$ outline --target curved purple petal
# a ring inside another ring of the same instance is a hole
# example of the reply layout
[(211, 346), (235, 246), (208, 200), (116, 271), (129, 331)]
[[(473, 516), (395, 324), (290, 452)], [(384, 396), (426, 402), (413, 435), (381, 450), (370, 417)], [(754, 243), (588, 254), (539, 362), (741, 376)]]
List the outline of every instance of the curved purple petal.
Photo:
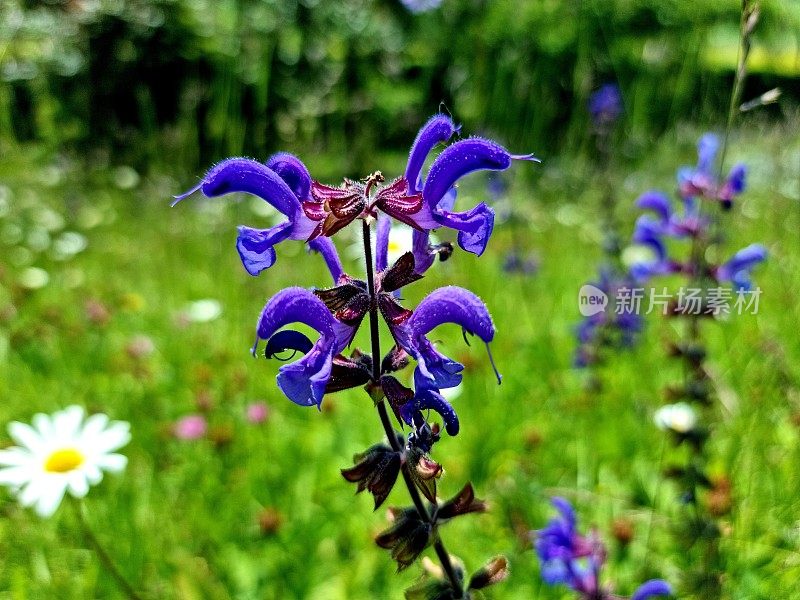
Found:
[(338, 284), (339, 280), (344, 273), (341, 261), (335, 246), (331, 239), (327, 237), (318, 237), (307, 243), (310, 249), (321, 254), (332, 276), (334, 285)]
[(460, 325), (466, 332), (476, 335), (488, 345), (494, 337), (495, 329), (487, 308), (477, 296), (468, 290), (454, 286), (447, 286), (436, 290), (424, 298), (407, 322), (393, 328), (393, 333), (398, 344), (416, 360), (418, 364), (415, 374), (415, 381), (417, 388), (438, 389), (453, 387), (460, 383), (463, 365), (439, 353), (426, 336), (434, 328), (445, 323), (454, 323)]
[(570, 531), (575, 532), (575, 528), (577, 523), (577, 519), (575, 514), (574, 509), (569, 501), (562, 497), (555, 496), (551, 498), (551, 504), (559, 511), (566, 523)]
[(445, 323), (456, 323), (471, 333), (476, 335), (487, 343), (493, 340), (495, 329), (490, 315), (487, 308), (480, 298), (468, 290), (455, 286), (447, 286), (435, 290), (423, 299), (415, 310), (413, 315), (409, 320), (409, 325), (415, 336), (424, 336), (436, 327)]
[(750, 278), (750, 273), (756, 265), (766, 260), (768, 253), (766, 248), (762, 244), (754, 243), (740, 250), (726, 262), (719, 266), (716, 272), (716, 276), (719, 281), (729, 281), (733, 283), (735, 287), (747, 290), (751, 287)]
[[(381, 272), (387, 269), (388, 265), (388, 250), (390, 234), (392, 223), (391, 217), (384, 213), (381, 213), (377, 222), (376, 233), (375, 268), (377, 272)], [(418, 230), (414, 230), (415, 235)]]
[(309, 171), (297, 156), (282, 151), (271, 156), (265, 163), (266, 167), (278, 174), (287, 184), (299, 200), (303, 201), (308, 199), (311, 185), (311, 177)]
[(289, 399), (297, 404), (305, 406), (317, 405), (321, 403), (331, 371), (333, 356), (339, 353), (343, 348), (341, 341), (337, 339), (335, 329), (336, 321), (323, 302), (307, 289), (292, 287), (283, 290), (270, 299), (263, 310), (258, 322), (256, 346), (259, 340), (269, 340), (276, 332), (289, 323), (299, 322), (305, 324), (319, 332), (320, 336), (310, 349), (301, 359), (281, 367), (277, 378), (278, 386)]
[(439, 143), (445, 142), (451, 138), (459, 129), (448, 115), (438, 114), (430, 118), (420, 130), (417, 135), (411, 149), (405, 173), (405, 177), (412, 192), (418, 193), (423, 190), (419, 184), (421, 171), (427, 157), (432, 149)]
[(511, 164), (512, 156), (506, 149), (492, 141), (480, 138), (471, 138), (456, 142), (443, 150), (433, 163), (423, 188), (423, 197), (426, 203), (431, 209), (435, 209), (445, 195), (462, 176), (477, 170), (506, 170)]
[(412, 250), (415, 261), (415, 272), (422, 274), (431, 267), (435, 260), (435, 255), (430, 246), (430, 234), (426, 231), (421, 231), (414, 229), (412, 235)]
[(410, 425), (414, 425), (414, 416), (419, 412), (430, 409), (438, 413), (442, 418), (445, 424), (445, 429), (449, 435), (454, 436), (458, 434), (460, 427), (458, 418), (453, 408), (449, 403), (438, 391), (431, 389), (418, 390), (414, 398), (410, 401), (402, 405), (399, 410), (401, 416), (406, 423)]
[(672, 595), (673, 592), (671, 586), (666, 581), (660, 580), (650, 580), (641, 585), (632, 595), (630, 600), (645, 600), (654, 596), (667, 596)]
[(241, 158), (232, 158), (223, 161), (211, 168), (204, 177), (199, 188), (205, 196), (211, 198), (234, 192), (244, 192), (260, 197), (285, 215), (292, 216), (299, 207), (299, 201), (292, 190), (278, 174), (263, 164), (251, 159)]
[(460, 213), (441, 210), (434, 214), (435, 220), (440, 224), (458, 230), (458, 244), (464, 250), (480, 257), (485, 250), (493, 229), (495, 213), (493, 209), (482, 202), (469, 211)]
[(645, 210), (650, 210), (656, 213), (659, 217), (662, 224), (668, 223), (672, 215), (672, 211), (671, 202), (667, 196), (659, 191), (651, 190), (642, 194), (635, 202), (635, 207)]
[(276, 259), (275, 245), (290, 238), (292, 226), (291, 222), (287, 221), (269, 229), (257, 229), (244, 226), (238, 226), (237, 248), (242, 262), (248, 273), (254, 276), (273, 265)]

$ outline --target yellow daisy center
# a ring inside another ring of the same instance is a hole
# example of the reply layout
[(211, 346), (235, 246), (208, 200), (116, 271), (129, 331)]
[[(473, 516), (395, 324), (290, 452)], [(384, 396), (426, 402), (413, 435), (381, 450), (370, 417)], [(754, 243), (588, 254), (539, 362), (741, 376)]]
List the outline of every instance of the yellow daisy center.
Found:
[(45, 463), (44, 467), (46, 471), (54, 473), (65, 473), (73, 470), (78, 467), (84, 462), (85, 458), (77, 449), (71, 448), (64, 448), (55, 451), (49, 455)]

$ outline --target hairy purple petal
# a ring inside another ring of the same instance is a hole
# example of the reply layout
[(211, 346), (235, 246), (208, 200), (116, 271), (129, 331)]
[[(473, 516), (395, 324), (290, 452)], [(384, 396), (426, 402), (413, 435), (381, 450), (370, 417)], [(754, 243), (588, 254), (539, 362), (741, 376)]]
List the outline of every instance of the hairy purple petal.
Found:
[(445, 429), (449, 435), (454, 436), (458, 434), (459, 430), (459, 420), (454, 410), (447, 400), (436, 390), (428, 389), (418, 390), (413, 399), (400, 407), (400, 415), (407, 424), (413, 425), (415, 415), (420, 412), (428, 409), (433, 410), (441, 416), (445, 424)]
[(446, 148), (436, 159), (432, 165), (423, 189), (423, 196), (425, 201), (431, 209), (435, 209), (445, 195), (462, 176), (477, 170), (506, 170), (511, 164), (512, 155), (501, 146), (492, 141), (480, 138), (472, 138), (459, 141)]
[(458, 236), (459, 246), (466, 251), (479, 256), (485, 251), (489, 239), (493, 230), (495, 211), (484, 203), (480, 203), (468, 212), (459, 213), (443, 210), (439, 211), (437, 221), (441, 224), (459, 231)]
[(491, 317), (485, 305), (478, 296), (468, 290), (455, 286), (447, 286), (438, 289), (431, 293), (422, 300), (409, 321), (409, 325), (416, 336), (424, 336), (436, 327), (444, 323), (456, 323), (469, 332), (476, 335), (485, 342), (491, 342), (494, 336), (495, 330)]
[(287, 221), (269, 229), (258, 229), (242, 226), (238, 227), (237, 247), (241, 260), (248, 273), (254, 276), (273, 265), (276, 259), (275, 245), (290, 238), (291, 234), (291, 223)]
[(283, 214), (290, 216), (299, 208), (299, 202), (293, 191), (278, 174), (261, 163), (250, 159), (240, 158), (232, 158), (221, 162), (208, 171), (199, 188), (205, 196), (211, 198), (234, 192), (243, 192), (258, 196), (273, 206)]
[(442, 114), (437, 114), (430, 118), (418, 133), (411, 149), (405, 173), (405, 178), (408, 183), (411, 192), (418, 193), (422, 191), (422, 187), (418, 185), (421, 171), (427, 157), (432, 149), (439, 143), (445, 142), (451, 138), (458, 130), (450, 117)]
[(339, 280), (344, 273), (340, 258), (334, 244), (330, 238), (326, 237), (318, 237), (307, 243), (310, 249), (321, 254), (332, 276), (334, 285), (338, 284)]
[(666, 581), (660, 580), (649, 580), (643, 584), (635, 591), (630, 600), (646, 600), (654, 596), (667, 596), (672, 595), (672, 588)]
[(308, 170), (299, 158), (289, 153), (284, 152), (280, 152), (271, 156), (265, 163), (267, 167), (279, 175), (287, 184), (299, 200), (303, 201), (308, 199), (311, 185), (311, 177)]
[(426, 335), (437, 326), (446, 323), (454, 323), (459, 325), (466, 331), (477, 336), (488, 344), (494, 337), (495, 329), (487, 308), (475, 294), (463, 288), (452, 286), (447, 286), (436, 290), (423, 299), (410, 318), (405, 323), (392, 327), (392, 331), (398, 344), (419, 363), (415, 375), (416, 388), (439, 389), (453, 387), (460, 383), (463, 365), (443, 355), (437, 351)]
[(291, 401), (304, 406), (319, 405), (325, 392), (325, 387), (330, 376), (333, 356), (339, 353), (344, 347), (337, 338), (335, 328), (336, 322), (324, 303), (311, 292), (300, 287), (292, 287), (283, 290), (270, 299), (263, 310), (257, 326), (257, 339), (268, 340), (281, 328), (290, 323), (298, 322), (303, 323), (319, 332), (320, 336), (311, 348), (301, 359), (281, 367), (277, 379), (279, 387)]

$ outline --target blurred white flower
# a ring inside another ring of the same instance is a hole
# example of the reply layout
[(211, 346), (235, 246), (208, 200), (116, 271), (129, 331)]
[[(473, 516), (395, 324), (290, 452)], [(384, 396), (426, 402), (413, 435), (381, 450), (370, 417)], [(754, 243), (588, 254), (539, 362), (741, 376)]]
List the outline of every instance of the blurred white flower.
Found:
[(405, 224), (395, 222), (391, 226), (388, 245), (387, 262), (389, 266), (393, 265), (404, 253), (412, 251), (413, 245), (413, 228)]
[(55, 260), (67, 260), (77, 254), (85, 250), (88, 245), (88, 239), (78, 232), (68, 231), (61, 234), (55, 241), (52, 249)]
[(188, 304), (184, 310), (185, 315), (189, 321), (199, 323), (212, 321), (218, 318), (222, 313), (222, 306), (219, 301), (212, 299), (202, 299)]
[(33, 426), (14, 421), (8, 425), (9, 434), (18, 445), (0, 451), (0, 484), (9, 487), (23, 506), (32, 507), (42, 517), (51, 516), (57, 509), (67, 491), (76, 498), (85, 497), (90, 486), (100, 483), (104, 471), (115, 473), (123, 471), (127, 463), (127, 457), (113, 452), (130, 442), (129, 423), (120, 421), (110, 422), (106, 414), (95, 414), (84, 420), (85, 413), (82, 407), (73, 405), (50, 416), (40, 413), (33, 416)]
[(49, 274), (43, 269), (35, 267), (28, 267), (21, 272), (18, 277), (18, 282), (21, 287), (32, 290), (41, 288), (47, 285), (50, 279)]
[(666, 430), (670, 430), (679, 433), (687, 433), (693, 430), (697, 423), (697, 415), (692, 406), (684, 402), (662, 406), (654, 413), (654, 422), (659, 429)]

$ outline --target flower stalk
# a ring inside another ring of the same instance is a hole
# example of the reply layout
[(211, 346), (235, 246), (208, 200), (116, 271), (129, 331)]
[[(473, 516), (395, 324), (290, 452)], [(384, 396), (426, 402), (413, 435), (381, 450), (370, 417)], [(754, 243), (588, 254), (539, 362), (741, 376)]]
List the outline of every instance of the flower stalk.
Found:
[(112, 578), (121, 592), (130, 600), (143, 600), (142, 596), (138, 594), (122, 573), (95, 534), (88, 522), (86, 518), (84, 505), (82, 501), (73, 499), (72, 503), (79, 523), (84, 534), (89, 543), (97, 555), (102, 565)]
[[(370, 293), (370, 302), (369, 317), (372, 357), (380, 357), (380, 336), (378, 320), (378, 306), (374, 290), (374, 264), (372, 254), (372, 247), (369, 222), (362, 220), (362, 228), (367, 282)], [(462, 597), (461, 585), (456, 575), (448, 553), (440, 537), (437, 535), (433, 543), (434, 549), (439, 559), (445, 574), (457, 598)], [(401, 470), (406, 487), (420, 517), (425, 523), (433, 524), (433, 519), (423, 503), (419, 493), (408, 471), (408, 464), (403, 462)], [(385, 401), (383, 397), (375, 403), (386, 436), (395, 452), (402, 451), (385, 405)], [(380, 381), (380, 362), (375, 358), (372, 363), (373, 367), (373, 385)]]

